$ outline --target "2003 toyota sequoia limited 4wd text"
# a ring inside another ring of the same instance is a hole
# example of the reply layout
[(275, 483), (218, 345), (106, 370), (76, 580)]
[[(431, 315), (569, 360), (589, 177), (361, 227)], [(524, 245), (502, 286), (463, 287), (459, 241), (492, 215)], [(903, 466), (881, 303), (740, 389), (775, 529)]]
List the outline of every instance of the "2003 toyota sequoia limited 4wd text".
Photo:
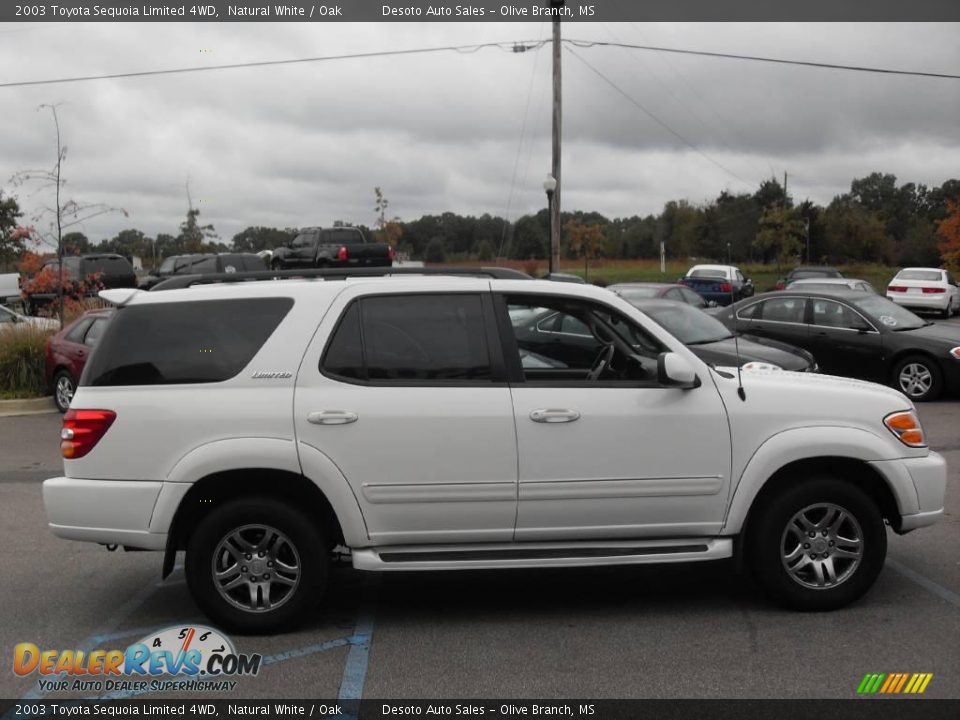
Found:
[(738, 556), (772, 599), (805, 611), (839, 608), (860, 597), (874, 583), (886, 556), (886, 524), (900, 534), (935, 522), (942, 517), (946, 470), (942, 456), (929, 450), (913, 405), (903, 394), (880, 385), (807, 373), (745, 371), (742, 376), (710, 367), (632, 305), (600, 287), (491, 276), (440, 276), (291, 279), (208, 284), (162, 291), (111, 290), (101, 294), (120, 307), (87, 366), (61, 431), (65, 473), (42, 486), (50, 527), (58, 537), (164, 552), (163, 575), (170, 574), (177, 551), (186, 551), (185, 574), (195, 602), (216, 622), (235, 631), (266, 632), (289, 626), (313, 612), (327, 583), (332, 548), (348, 547), (355, 569), (379, 571), (554, 567), (690, 562)]

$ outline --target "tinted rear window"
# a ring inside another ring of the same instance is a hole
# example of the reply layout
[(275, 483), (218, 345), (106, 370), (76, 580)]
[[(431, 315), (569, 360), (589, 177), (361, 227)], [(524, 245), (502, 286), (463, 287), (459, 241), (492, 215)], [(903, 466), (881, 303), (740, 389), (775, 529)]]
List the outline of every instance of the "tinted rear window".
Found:
[(253, 358), (293, 305), (291, 298), (256, 298), (136, 305), (128, 307), (116, 313), (85, 369), (80, 383), (85, 386), (110, 386), (221, 382), (237, 375)]
[(359, 230), (353, 229), (337, 229), (333, 230), (324, 231), (322, 241), (326, 243), (346, 245), (364, 243), (365, 239), (363, 235)]
[(84, 270), (85, 274), (101, 273), (114, 276), (119, 275), (130, 275), (134, 274), (133, 268), (125, 258), (119, 257), (98, 257), (84, 259)]

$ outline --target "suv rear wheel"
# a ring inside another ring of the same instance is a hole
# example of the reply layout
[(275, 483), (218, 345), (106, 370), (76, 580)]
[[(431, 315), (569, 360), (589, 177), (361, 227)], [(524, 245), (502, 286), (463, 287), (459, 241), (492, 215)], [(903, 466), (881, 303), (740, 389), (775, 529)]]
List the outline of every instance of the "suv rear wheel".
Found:
[(212, 511), (195, 530), (188, 543), (185, 568), (187, 582), (194, 599), (203, 611), (217, 623), (233, 631), (255, 633), (274, 631), (294, 625), (318, 604), (327, 582), (328, 559), (321, 532), (305, 515), (286, 504), (271, 498), (249, 497), (231, 501)]
[(862, 489), (837, 478), (825, 477), (805, 480), (766, 500), (758, 507), (748, 532), (747, 550), (755, 579), (772, 598), (784, 605), (801, 610), (830, 610), (842, 607), (859, 598), (872, 586), (882, 567), (886, 553), (886, 532), (882, 516), (875, 502)]

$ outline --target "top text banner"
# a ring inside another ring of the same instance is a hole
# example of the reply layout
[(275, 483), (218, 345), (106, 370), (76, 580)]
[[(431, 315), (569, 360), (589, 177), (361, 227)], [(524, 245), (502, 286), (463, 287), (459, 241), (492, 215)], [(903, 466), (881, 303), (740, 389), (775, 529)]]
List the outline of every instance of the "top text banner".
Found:
[(569, 0), (558, 7), (547, 1), (464, 0), (460, 2), (413, 0), (343, 0), (339, 1), (270, 3), (248, 0), (200, 0), (194, 3), (171, 0), (145, 0), (125, 2), (114, 0), (64, 0), (56, 2), (23, 2), (4, 0), (0, 3), (0, 22), (15, 22), (262, 22), (431, 22), (500, 22), (505, 21), (536, 22), (558, 18), (566, 22), (721, 21), (960, 21), (960, 0)]

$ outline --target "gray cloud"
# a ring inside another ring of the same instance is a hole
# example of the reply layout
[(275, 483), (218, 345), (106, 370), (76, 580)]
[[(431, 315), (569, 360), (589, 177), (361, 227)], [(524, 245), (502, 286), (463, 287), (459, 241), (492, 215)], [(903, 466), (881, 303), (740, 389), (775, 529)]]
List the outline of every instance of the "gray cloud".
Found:
[[(57, 101), (68, 151), (66, 196), (125, 208), (131, 216), (107, 215), (88, 222), (83, 229), (96, 240), (128, 227), (174, 234), (186, 211), (186, 178), (204, 219), (226, 239), (247, 225), (291, 226), (373, 221), (373, 186), (383, 187), (395, 215), (411, 220), (425, 213), (522, 214), (544, 206), (541, 182), (550, 164), (549, 51), (517, 54), (498, 50), (354, 60), (0, 90), (5, 111), (0, 117), (0, 187), (11, 191), (6, 179), (23, 168), (51, 166), (55, 158), (52, 120), (35, 106)], [(722, 191), (751, 192), (765, 177), (789, 172), (793, 196), (825, 203), (848, 188), (851, 179), (878, 170), (932, 186), (960, 174), (960, 81), (872, 75), (595, 47), (573, 50), (622, 90), (697, 148), (699, 153), (657, 124), (571, 54), (564, 53), (564, 206), (619, 216), (657, 212), (670, 198), (704, 202)], [(157, 24), (61, 24), (12, 28), (0, 45), (0, 81), (5, 81), (548, 37), (546, 24)], [(946, 24), (588, 24), (565, 25), (565, 36), (601, 41), (641, 43), (851, 64), (948, 72), (960, 70), (959, 26)], [(16, 189), (27, 210), (41, 199)]]

